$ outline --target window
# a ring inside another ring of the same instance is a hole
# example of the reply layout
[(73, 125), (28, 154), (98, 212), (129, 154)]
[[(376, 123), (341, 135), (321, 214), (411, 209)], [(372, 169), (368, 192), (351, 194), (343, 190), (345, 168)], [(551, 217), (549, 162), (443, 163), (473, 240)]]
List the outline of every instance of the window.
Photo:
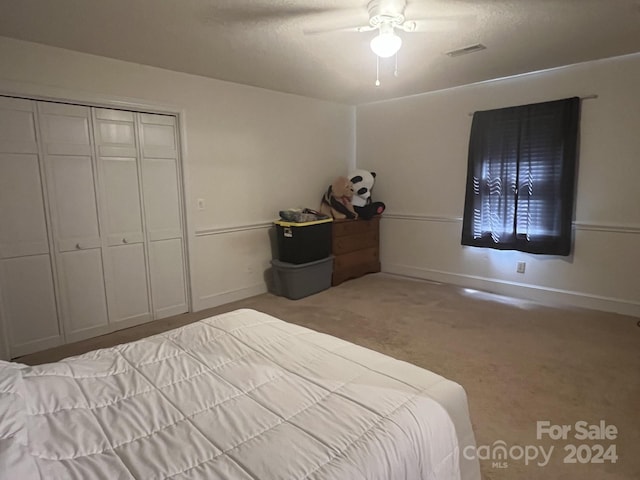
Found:
[(573, 213), (580, 101), (576, 98), (474, 113), (470, 139), (466, 193), (462, 237), (462, 244), (466, 245), (541, 254), (569, 255), (571, 248), (571, 224)]

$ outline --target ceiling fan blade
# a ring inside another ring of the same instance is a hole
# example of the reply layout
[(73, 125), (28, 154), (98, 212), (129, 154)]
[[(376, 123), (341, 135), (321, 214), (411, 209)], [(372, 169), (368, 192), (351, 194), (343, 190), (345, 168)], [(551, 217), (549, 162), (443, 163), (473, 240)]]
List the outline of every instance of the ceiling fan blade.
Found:
[(458, 30), (464, 25), (468, 27), (474, 24), (476, 20), (476, 15), (455, 15), (453, 16), (447, 16), (416, 18), (411, 18), (399, 27), (406, 32), (448, 32)]
[(404, 22), (401, 26), (397, 27), (406, 32), (445, 32), (455, 30), (458, 28), (459, 24), (454, 21), (450, 21), (426, 19), (414, 20)]
[(362, 25), (358, 26), (343, 27), (333, 28), (327, 28), (305, 29), (303, 31), (304, 35), (315, 35), (327, 33), (340, 32), (366, 32), (376, 30), (376, 27), (369, 25)]
[(348, 9), (344, 8), (333, 8), (295, 5), (284, 6), (273, 5), (267, 4), (252, 4), (250, 8), (248, 7), (224, 5), (210, 5), (201, 11), (200, 19), (206, 23), (223, 25), (228, 24), (243, 24), (275, 22), (279, 22), (302, 19), (309, 17), (322, 18), (328, 16), (334, 18), (343, 16)]

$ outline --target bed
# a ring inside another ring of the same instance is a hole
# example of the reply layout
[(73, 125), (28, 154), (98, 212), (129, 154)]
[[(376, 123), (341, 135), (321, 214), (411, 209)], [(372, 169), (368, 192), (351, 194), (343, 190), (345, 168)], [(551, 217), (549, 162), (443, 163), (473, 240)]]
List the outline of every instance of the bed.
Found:
[(474, 444), (465, 392), (461, 386), (429, 371), (333, 337), (276, 319), (264, 313), (246, 309), (223, 314), (135, 342), (92, 352), (55, 363), (32, 367), (0, 361), (0, 478), (131, 479), (290, 479), (303, 480), (338, 479), (361, 480), (420, 479), (473, 480), (480, 478), (478, 462), (464, 459), (463, 447)]

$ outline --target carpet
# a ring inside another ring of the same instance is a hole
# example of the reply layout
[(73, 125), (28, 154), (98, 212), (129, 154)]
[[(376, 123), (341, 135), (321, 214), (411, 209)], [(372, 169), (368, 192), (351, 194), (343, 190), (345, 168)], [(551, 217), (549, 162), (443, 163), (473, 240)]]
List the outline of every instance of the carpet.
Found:
[[(209, 316), (238, 308), (255, 308), (290, 322), (329, 334), (414, 364), (442, 375), (463, 385), (468, 395), (471, 417), (479, 449), (474, 453), (480, 456), (483, 478), (489, 480), (526, 479), (570, 479), (635, 480), (640, 478), (640, 332), (637, 318), (585, 309), (546, 306), (535, 303), (452, 286), (380, 274), (349, 281), (313, 296), (295, 301), (266, 294), (205, 311), (174, 317), (18, 359), (26, 363), (42, 363), (93, 349), (133, 340)], [(618, 430), (615, 439), (579, 439), (584, 429), (591, 430), (602, 421), (612, 438), (612, 427)], [(549, 426), (570, 426), (565, 438), (551, 438), (546, 431), (537, 439), (537, 421)], [(481, 458), (495, 456), (501, 444), (508, 449), (506, 459)], [(611, 462), (613, 449), (618, 458), (615, 464)]]

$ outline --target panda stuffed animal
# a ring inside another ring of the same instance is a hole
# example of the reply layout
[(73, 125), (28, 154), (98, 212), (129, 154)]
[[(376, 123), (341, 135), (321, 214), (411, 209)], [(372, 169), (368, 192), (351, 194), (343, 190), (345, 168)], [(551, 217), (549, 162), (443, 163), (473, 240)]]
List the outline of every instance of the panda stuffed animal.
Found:
[(386, 208), (384, 202), (372, 202), (371, 197), (371, 191), (375, 181), (376, 173), (360, 169), (356, 169), (349, 173), (349, 177), (354, 189), (354, 194), (352, 200), (353, 206), (359, 217), (367, 220), (372, 218), (373, 216), (382, 214)]

